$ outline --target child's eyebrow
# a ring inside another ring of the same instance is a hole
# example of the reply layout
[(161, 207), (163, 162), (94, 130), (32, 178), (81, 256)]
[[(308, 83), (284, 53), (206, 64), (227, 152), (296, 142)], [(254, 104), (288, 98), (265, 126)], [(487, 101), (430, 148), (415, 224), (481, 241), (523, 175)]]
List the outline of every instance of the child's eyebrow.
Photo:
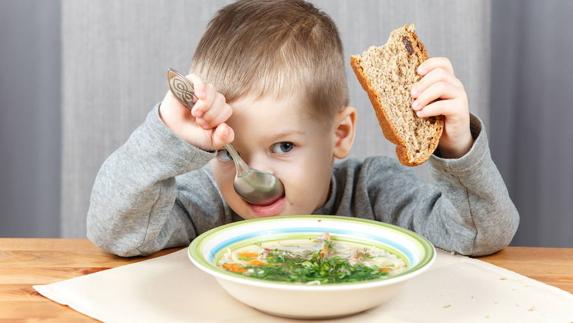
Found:
[(270, 137), (271, 140), (275, 140), (277, 139), (286, 137), (292, 135), (305, 135), (306, 133), (305, 131), (299, 130), (284, 130), (277, 133), (272, 134)]

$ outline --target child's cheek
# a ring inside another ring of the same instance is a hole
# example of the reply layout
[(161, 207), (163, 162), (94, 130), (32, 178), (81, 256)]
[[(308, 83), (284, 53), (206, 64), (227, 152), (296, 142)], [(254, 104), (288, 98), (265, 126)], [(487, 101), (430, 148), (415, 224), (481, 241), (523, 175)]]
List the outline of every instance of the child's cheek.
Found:
[(314, 180), (311, 173), (308, 173), (308, 165), (305, 165), (304, 161), (293, 163), (289, 163), (284, 165), (275, 173), (280, 179), (282, 181), (285, 188), (286, 197), (288, 202), (294, 209), (291, 209), (290, 212), (298, 213), (303, 212), (312, 212), (310, 200), (315, 193), (312, 187), (312, 184)]
[(219, 161), (215, 160), (211, 160), (210, 165), (217, 185), (221, 191), (227, 191), (229, 187), (233, 186), (234, 175), (235, 173), (233, 167), (228, 167), (228, 165), (223, 164)]

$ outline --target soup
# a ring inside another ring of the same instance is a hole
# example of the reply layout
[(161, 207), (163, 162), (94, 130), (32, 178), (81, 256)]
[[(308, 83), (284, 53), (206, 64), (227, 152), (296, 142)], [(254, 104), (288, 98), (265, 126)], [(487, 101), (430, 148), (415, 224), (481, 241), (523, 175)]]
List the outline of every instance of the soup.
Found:
[(329, 233), (312, 238), (264, 242), (249, 245), (233, 250), (228, 249), (216, 264), (225, 270), (246, 276), (259, 279), (283, 282), (290, 282), (321, 285), (325, 284), (355, 282), (386, 278), (399, 274), (407, 269), (407, 264), (403, 259), (385, 249), (353, 242), (332, 239)]

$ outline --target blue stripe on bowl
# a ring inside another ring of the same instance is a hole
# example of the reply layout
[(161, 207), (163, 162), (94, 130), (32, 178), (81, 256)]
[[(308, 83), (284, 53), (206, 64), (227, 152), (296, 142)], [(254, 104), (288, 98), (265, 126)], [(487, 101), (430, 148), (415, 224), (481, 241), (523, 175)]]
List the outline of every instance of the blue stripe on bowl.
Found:
[(360, 232), (328, 228), (304, 227), (297, 227), (298, 228), (273, 229), (262, 234), (259, 232), (252, 232), (237, 236), (222, 242), (212, 248), (208, 255), (208, 262), (213, 263), (215, 256), (219, 251), (228, 247), (238, 242), (258, 236), (271, 236), (279, 234), (292, 233), (307, 233), (311, 234), (315, 233), (328, 232), (334, 234), (347, 235), (364, 238), (384, 244), (394, 248), (399, 251), (408, 258), (409, 263), (413, 266), (416, 262), (412, 253), (401, 245), (396, 243), (391, 240), (382, 237)]

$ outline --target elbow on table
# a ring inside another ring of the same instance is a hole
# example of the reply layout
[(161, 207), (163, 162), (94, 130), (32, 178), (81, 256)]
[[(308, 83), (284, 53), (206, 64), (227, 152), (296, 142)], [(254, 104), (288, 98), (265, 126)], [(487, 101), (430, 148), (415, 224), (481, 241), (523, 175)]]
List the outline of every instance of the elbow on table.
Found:
[(486, 256), (497, 252), (507, 247), (511, 242), (517, 231), (519, 224), (519, 214), (515, 206), (511, 205), (511, 207), (503, 213), (506, 216), (501, 216), (489, 226), (481, 230), (482, 232), (478, 231), (471, 251), (470, 256)]
[(109, 253), (122, 257), (126, 257), (143, 256), (149, 254), (140, 246), (144, 240), (144, 232), (140, 232), (130, 227), (128, 222), (121, 219), (122, 212), (110, 212), (106, 210), (97, 209), (97, 204), (91, 203), (88, 211), (86, 225), (86, 234), (88, 239), (99, 248)]
[(87, 232), (87, 238), (94, 244), (101, 249), (109, 253), (122, 257), (127, 257), (142, 256), (146, 254), (139, 250), (137, 245), (135, 244), (133, 240), (122, 238), (113, 237), (113, 235), (105, 231), (98, 230), (89, 226), (88, 225)]

